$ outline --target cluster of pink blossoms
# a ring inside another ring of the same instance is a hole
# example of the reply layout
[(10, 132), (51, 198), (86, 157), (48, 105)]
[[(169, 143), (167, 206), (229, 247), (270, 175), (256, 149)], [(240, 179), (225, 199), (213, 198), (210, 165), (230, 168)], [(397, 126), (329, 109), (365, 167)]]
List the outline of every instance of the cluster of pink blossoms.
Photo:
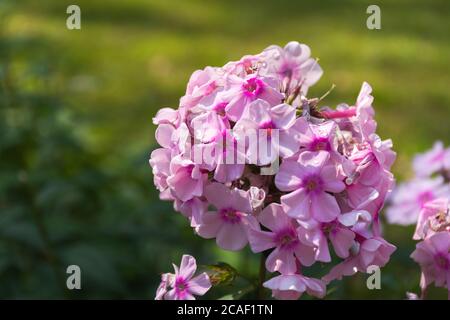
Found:
[(450, 180), (450, 148), (445, 149), (442, 142), (436, 142), (431, 150), (418, 155), (414, 158), (413, 165), (415, 176), (412, 181), (402, 184), (393, 195), (392, 206), (387, 210), (388, 218), (391, 222), (405, 225), (417, 223), (413, 239), (420, 240), (411, 256), (420, 266), (422, 270), (420, 285), (422, 290), (422, 298), (424, 298), (427, 286), (432, 283), (439, 287), (447, 287), (450, 299)]
[(441, 198), (450, 198), (450, 184), (448, 183), (450, 179), (450, 148), (444, 148), (443, 142), (437, 141), (431, 149), (425, 153), (416, 155), (413, 161), (414, 176), (411, 180), (399, 185), (392, 194), (390, 200), (391, 204), (387, 210), (386, 215), (389, 223), (403, 225), (410, 225), (416, 223), (420, 212), (428, 202)]
[[(396, 248), (381, 236), (379, 221), (379, 214), (394, 183), (390, 168), (395, 159), (391, 140), (381, 140), (377, 134), (370, 84), (364, 83), (354, 105), (341, 104), (335, 109), (318, 106), (322, 99), (306, 97), (308, 88), (319, 80), (322, 70), (306, 45), (291, 41), (285, 47), (271, 46), (259, 54), (248, 56), (220, 67), (208, 67), (193, 73), (178, 109), (162, 108), (155, 117), (156, 138), (161, 148), (152, 151), (150, 162), (161, 199), (173, 201), (175, 209), (186, 217), (197, 234), (206, 239), (214, 239), (220, 248), (234, 251), (241, 250), (248, 244), (253, 252), (266, 252), (266, 270), (276, 275), (263, 284), (278, 299), (298, 299), (303, 292), (323, 298), (328, 282), (359, 272), (366, 272), (370, 265), (384, 266)], [(328, 263), (330, 269), (320, 280), (302, 275), (305, 268), (317, 262)]]

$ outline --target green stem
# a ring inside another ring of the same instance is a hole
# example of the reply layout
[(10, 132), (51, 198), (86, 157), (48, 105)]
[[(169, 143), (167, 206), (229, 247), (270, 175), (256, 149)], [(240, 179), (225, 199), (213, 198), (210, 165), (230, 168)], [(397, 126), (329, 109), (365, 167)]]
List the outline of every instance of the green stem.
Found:
[(258, 279), (257, 294), (257, 298), (260, 299), (265, 299), (265, 290), (263, 286), (264, 281), (265, 283), (266, 273), (265, 262), (267, 255), (267, 253), (266, 252), (262, 252), (260, 258), (259, 275)]

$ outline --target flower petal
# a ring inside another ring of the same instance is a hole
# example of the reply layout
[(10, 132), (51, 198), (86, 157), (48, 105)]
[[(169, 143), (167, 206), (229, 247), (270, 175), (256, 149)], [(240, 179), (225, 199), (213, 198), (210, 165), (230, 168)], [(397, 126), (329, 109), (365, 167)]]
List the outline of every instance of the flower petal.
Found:
[(200, 296), (205, 294), (211, 287), (211, 284), (209, 276), (205, 273), (202, 273), (197, 276), (191, 279), (188, 283), (188, 289), (191, 294), (198, 295)]
[(240, 250), (245, 247), (248, 241), (246, 232), (245, 228), (242, 224), (238, 223), (236, 224), (224, 223), (218, 232), (216, 239), (217, 244), (223, 249), (232, 251), (236, 251)]
[(186, 280), (191, 279), (194, 274), (197, 268), (196, 262), (195, 258), (190, 255), (183, 255), (182, 258), (178, 273), (181, 276)]
[(321, 222), (330, 222), (334, 220), (340, 213), (340, 209), (336, 200), (332, 195), (325, 193), (321, 193), (314, 196), (311, 202), (311, 213), (315, 219)]

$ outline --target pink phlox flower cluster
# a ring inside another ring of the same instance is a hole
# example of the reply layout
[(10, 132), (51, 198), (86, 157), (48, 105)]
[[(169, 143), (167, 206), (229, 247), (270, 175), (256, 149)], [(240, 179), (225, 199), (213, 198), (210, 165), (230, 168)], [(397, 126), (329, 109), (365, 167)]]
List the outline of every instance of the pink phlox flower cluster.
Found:
[[(395, 248), (382, 238), (379, 222), (379, 213), (395, 182), (390, 169), (396, 157), (391, 140), (382, 140), (376, 133), (371, 85), (364, 82), (354, 104), (341, 104), (335, 109), (318, 106), (320, 99), (307, 97), (308, 89), (318, 81), (323, 72), (306, 45), (291, 41), (283, 48), (273, 45), (257, 55), (249, 55), (220, 67), (208, 67), (193, 73), (178, 109), (162, 108), (153, 120), (157, 126), (156, 139), (160, 147), (152, 152), (150, 159), (155, 184), (162, 200), (173, 201), (175, 209), (189, 219), (191, 226), (200, 237), (214, 240), (221, 249), (236, 251), (242, 249), (248, 244), (253, 252), (263, 252), (267, 255), (266, 270), (278, 274), (264, 284), (276, 298), (298, 298), (303, 292), (323, 298), (328, 282), (359, 271), (366, 272), (369, 265), (385, 266)], [(330, 270), (321, 280), (304, 276), (303, 270), (317, 262), (326, 263)], [(266, 172), (275, 163), (280, 165), (273, 171)]]

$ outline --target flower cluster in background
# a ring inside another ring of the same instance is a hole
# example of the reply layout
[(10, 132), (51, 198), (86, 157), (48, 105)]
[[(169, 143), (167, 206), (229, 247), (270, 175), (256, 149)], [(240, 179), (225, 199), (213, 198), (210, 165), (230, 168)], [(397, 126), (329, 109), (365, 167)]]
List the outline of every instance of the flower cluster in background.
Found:
[(392, 204), (387, 211), (387, 217), (390, 222), (405, 225), (416, 223), (416, 229), (412, 239), (420, 240), (411, 256), (420, 266), (422, 271), (420, 286), (422, 290), (421, 298), (425, 298), (427, 286), (432, 283), (439, 287), (447, 287), (450, 299), (450, 173), (450, 148), (444, 148), (443, 143), (438, 141), (434, 145), (432, 149), (415, 157), (413, 161), (415, 176), (412, 180), (403, 184), (393, 193)]
[[(317, 297), (325, 297), (326, 285), (332, 281), (359, 272), (366, 272), (369, 266), (384, 266), (396, 248), (382, 237), (379, 222), (379, 213), (394, 184), (393, 174), (389, 171), (395, 159), (391, 140), (383, 140), (376, 134), (372, 90), (369, 84), (364, 83), (354, 104), (341, 104), (335, 109), (318, 106), (322, 99), (307, 97), (308, 88), (320, 79), (322, 70), (306, 45), (291, 41), (283, 48), (273, 45), (257, 55), (245, 56), (238, 61), (228, 63), (222, 67), (208, 67), (193, 73), (178, 109), (162, 108), (155, 117), (156, 138), (161, 148), (152, 151), (150, 162), (161, 199), (173, 201), (175, 209), (186, 217), (197, 234), (206, 239), (215, 239), (218, 246), (226, 250), (238, 251), (249, 245), (254, 253), (265, 252), (265, 268), (275, 276), (263, 284), (277, 299), (298, 299), (304, 292)], [(329, 266), (321, 278), (311, 278), (304, 275), (304, 270), (317, 262)], [(168, 299), (183, 296), (163, 293), (166, 283), (174, 283), (164, 275), (157, 297)], [(275, 163), (280, 163), (279, 170), (268, 174), (263, 170)], [(271, 146), (270, 154), (261, 153), (260, 149), (267, 144)], [(202, 155), (203, 163), (194, 159), (194, 150)], [(250, 142), (251, 130), (259, 134)], [(244, 150), (236, 147), (246, 141)]]
[(410, 225), (416, 223), (420, 212), (427, 202), (440, 198), (450, 198), (450, 148), (444, 148), (443, 143), (439, 141), (434, 144), (432, 149), (422, 154), (416, 155), (413, 161), (414, 177), (410, 180), (399, 185), (391, 195), (390, 204), (386, 211), (386, 216), (389, 223), (403, 225)]

